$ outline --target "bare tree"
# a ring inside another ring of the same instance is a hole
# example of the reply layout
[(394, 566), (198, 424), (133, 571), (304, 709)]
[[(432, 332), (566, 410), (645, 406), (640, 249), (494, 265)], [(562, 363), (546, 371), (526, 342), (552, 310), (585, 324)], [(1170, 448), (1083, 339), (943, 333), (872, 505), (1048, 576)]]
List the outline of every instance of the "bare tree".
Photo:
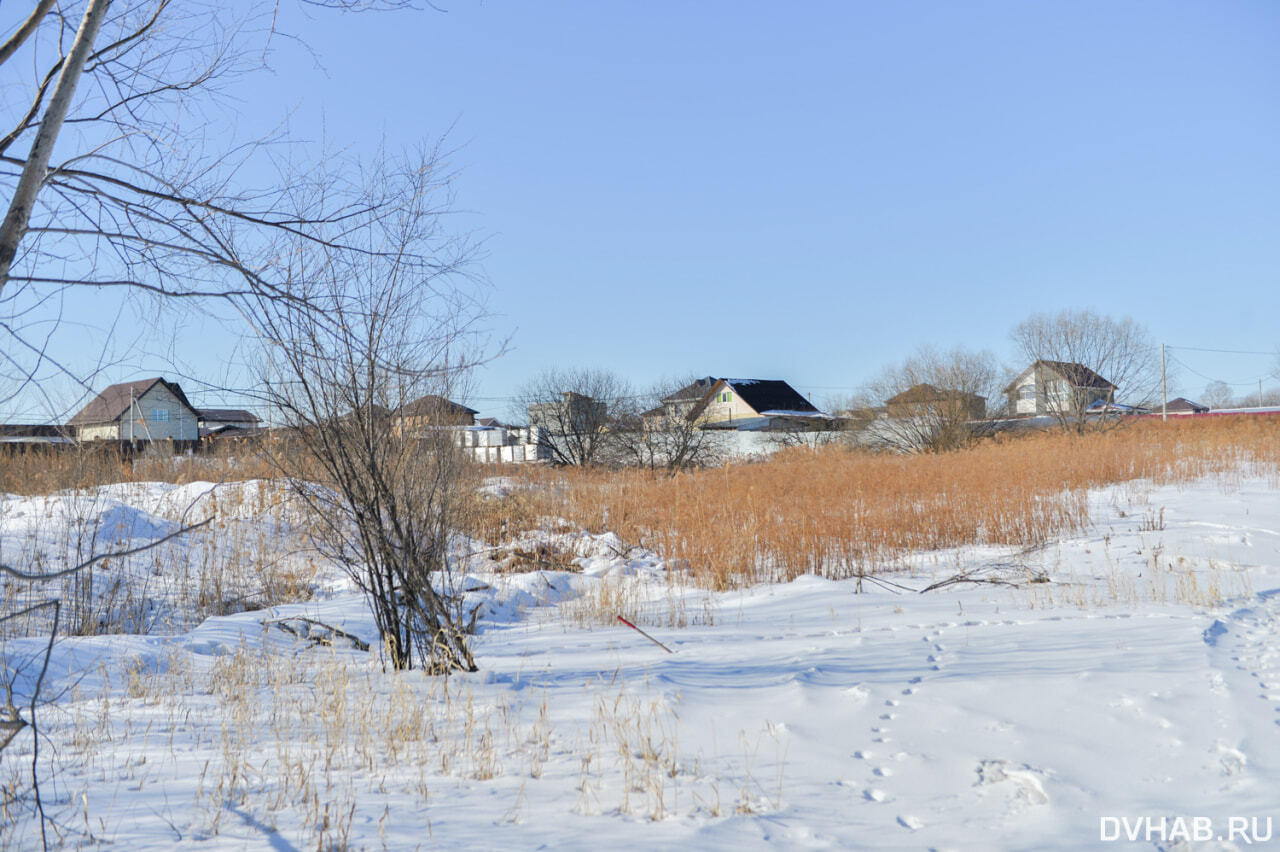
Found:
[(514, 417), (527, 416), (531, 432), (550, 452), (554, 461), (566, 465), (586, 465), (618, 462), (618, 442), (609, 439), (619, 431), (641, 429), (637, 404), (638, 397), (625, 379), (607, 370), (590, 368), (547, 369), (522, 387), (515, 397)]
[(1211, 409), (1215, 409), (1231, 407), (1233, 403), (1233, 394), (1229, 384), (1220, 380), (1215, 380), (1206, 385), (1200, 401)]
[(976, 352), (960, 347), (943, 353), (926, 345), (902, 363), (885, 369), (866, 389), (865, 396), (884, 405), (880, 415), (866, 426), (866, 443), (905, 452), (941, 452), (965, 448), (992, 430), (992, 423), (987, 418), (987, 403), (999, 395), (1001, 371), (994, 355), (988, 351)]
[(1047, 395), (1046, 411), (1065, 429), (1083, 432), (1088, 423), (1115, 422), (1119, 400), (1133, 407), (1148, 405), (1159, 396), (1160, 378), (1158, 348), (1145, 328), (1130, 318), (1116, 319), (1087, 310), (1065, 310), (1053, 315), (1035, 314), (1013, 329), (1011, 337), (1020, 354), (1034, 367), (1043, 368), (1056, 375), (1054, 386)]
[(396, 670), (420, 666), (434, 672), (477, 669), (465, 640), (460, 596), (454, 588), (450, 539), (463, 501), (466, 464), (448, 424), (417, 423), (408, 428), (400, 414), (425, 398), (450, 398), (478, 359), (475, 324), (483, 312), (463, 271), (471, 255), (468, 243), (450, 238), (439, 226), (443, 210), (434, 201), (449, 185), (429, 155), (422, 161), (371, 177), (367, 204), (382, 204), (389, 214), (360, 235), (360, 245), (338, 250), (310, 245), (293, 254), (292, 276), (301, 294), (321, 311), (299, 312), (267, 296), (257, 308), (267, 346), (261, 379), (267, 401), (287, 422), (290, 440), (272, 456), (313, 510), (323, 532), (316, 545), (339, 563), (367, 597), (386, 651)]
[[(332, 206), (295, 204), (299, 175), (341, 184), (342, 171), (322, 174), (314, 162), (291, 171), (287, 165), (294, 151), (278, 133), (247, 141), (228, 138), (219, 108), (219, 93), (228, 83), (262, 68), (275, 38), (278, 8), (173, 3), (169, 0), (87, 0), (67, 5), (41, 1), (0, 49), (7, 82), (0, 110), (0, 186), (9, 199), (0, 232), (0, 401), (26, 393), (48, 397), (45, 379), (57, 375), (88, 391), (90, 366), (67, 363), (56, 355), (63, 308), (89, 292), (144, 299), (151, 328), (163, 314), (207, 309), (231, 317), (259, 298), (297, 301), (282, 275), (278, 251), (285, 240), (336, 241), (378, 217), (380, 211), (331, 193)], [(347, 8), (401, 4), (337, 0), (322, 5)], [(251, 185), (246, 174), (275, 174)], [(21, 68), (31, 69), (24, 86)]]
[[(221, 3), (181, 4), (166, 0), (87, 0), (63, 4), (41, 0), (0, 46), (6, 85), (0, 97), (0, 186), (7, 202), (0, 228), (0, 402), (33, 393), (52, 411), (63, 410), (45, 385), (55, 375), (88, 393), (93, 368), (57, 356), (64, 307), (92, 294), (118, 294), (118, 303), (147, 307), (147, 327), (190, 310), (249, 319), (251, 328), (331, 323), (330, 305), (312, 302), (313, 292), (299, 285), (291, 250), (386, 258), (383, 248), (360, 238), (403, 212), (396, 198), (363, 193), (346, 181), (350, 163), (290, 165), (294, 149), (277, 133), (248, 140), (228, 138), (217, 110), (220, 87), (262, 68), (277, 34), (279, 4), (233, 8)], [(29, 697), (31, 712), (24, 720), (14, 708), (13, 681), (0, 674), (0, 686), (8, 698), (0, 712), (0, 744), (27, 730), (37, 743), (34, 720), (41, 681)], [(320, 0), (312, 4), (342, 9), (402, 6), (400, 0)], [(51, 583), (65, 572), (6, 566), (9, 573), (34, 583)], [(54, 594), (28, 608), (59, 614), (62, 603)], [(96, 552), (66, 571), (80, 573), (112, 554)], [(40, 809), (37, 764), (32, 763), (34, 801)], [(23, 614), (10, 610), (0, 612), (0, 622)], [(119, 330), (108, 326), (101, 333), (113, 339)], [(251, 184), (247, 174), (272, 175)]]

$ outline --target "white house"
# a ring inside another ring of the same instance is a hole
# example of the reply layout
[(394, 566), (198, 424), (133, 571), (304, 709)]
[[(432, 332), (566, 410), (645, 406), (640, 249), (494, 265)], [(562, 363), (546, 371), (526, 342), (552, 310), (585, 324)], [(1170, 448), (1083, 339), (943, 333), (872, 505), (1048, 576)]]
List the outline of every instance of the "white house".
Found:
[(68, 422), (80, 441), (109, 440), (115, 441), (150, 442), (165, 440), (195, 440), (199, 438), (198, 424), (199, 416), (179, 386), (160, 377), (116, 384), (105, 389)]
[(1016, 377), (1004, 390), (1009, 402), (1009, 412), (1019, 415), (1067, 414), (1083, 412), (1096, 402), (1113, 403), (1117, 387), (1087, 366), (1073, 362), (1037, 360)]

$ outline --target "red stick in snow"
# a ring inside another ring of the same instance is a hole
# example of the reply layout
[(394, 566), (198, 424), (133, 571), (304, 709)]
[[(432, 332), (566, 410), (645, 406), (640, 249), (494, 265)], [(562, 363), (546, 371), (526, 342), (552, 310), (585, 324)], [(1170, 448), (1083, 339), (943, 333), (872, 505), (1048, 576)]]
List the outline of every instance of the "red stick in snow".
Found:
[(617, 620), (634, 630), (635, 630), (668, 653), (674, 653), (672, 650), (643, 630), (620, 615), (618, 615)]

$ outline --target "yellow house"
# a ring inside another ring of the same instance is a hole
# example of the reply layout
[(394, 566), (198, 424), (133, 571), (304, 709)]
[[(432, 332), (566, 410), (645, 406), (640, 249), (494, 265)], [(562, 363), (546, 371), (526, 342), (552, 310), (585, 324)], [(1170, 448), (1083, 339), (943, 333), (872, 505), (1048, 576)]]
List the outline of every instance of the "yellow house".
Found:
[(761, 430), (784, 429), (822, 429), (831, 427), (832, 418), (820, 411), (786, 382), (781, 380), (737, 379), (718, 379), (687, 416), (698, 421), (706, 428), (756, 429)]

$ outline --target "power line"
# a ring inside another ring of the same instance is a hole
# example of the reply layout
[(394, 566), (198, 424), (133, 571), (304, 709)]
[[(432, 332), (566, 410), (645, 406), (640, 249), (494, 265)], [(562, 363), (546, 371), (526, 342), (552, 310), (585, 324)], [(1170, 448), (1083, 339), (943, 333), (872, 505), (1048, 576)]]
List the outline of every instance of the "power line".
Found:
[(1270, 355), (1278, 355), (1277, 350), (1265, 351), (1243, 350), (1221, 349), (1166, 345), (1166, 349), (1171, 350), (1178, 350), (1228, 354)]
[[(1169, 359), (1176, 365), (1201, 378), (1211, 382), (1222, 381), (1216, 378), (1202, 373), (1189, 366), (1183, 361), (1175, 356), (1173, 356)], [(1258, 379), (1255, 378), (1244, 381), (1234, 382), (1229, 382), (1223, 381), (1223, 384), (1236, 387), (1249, 386), (1251, 387), (1257, 383)]]

